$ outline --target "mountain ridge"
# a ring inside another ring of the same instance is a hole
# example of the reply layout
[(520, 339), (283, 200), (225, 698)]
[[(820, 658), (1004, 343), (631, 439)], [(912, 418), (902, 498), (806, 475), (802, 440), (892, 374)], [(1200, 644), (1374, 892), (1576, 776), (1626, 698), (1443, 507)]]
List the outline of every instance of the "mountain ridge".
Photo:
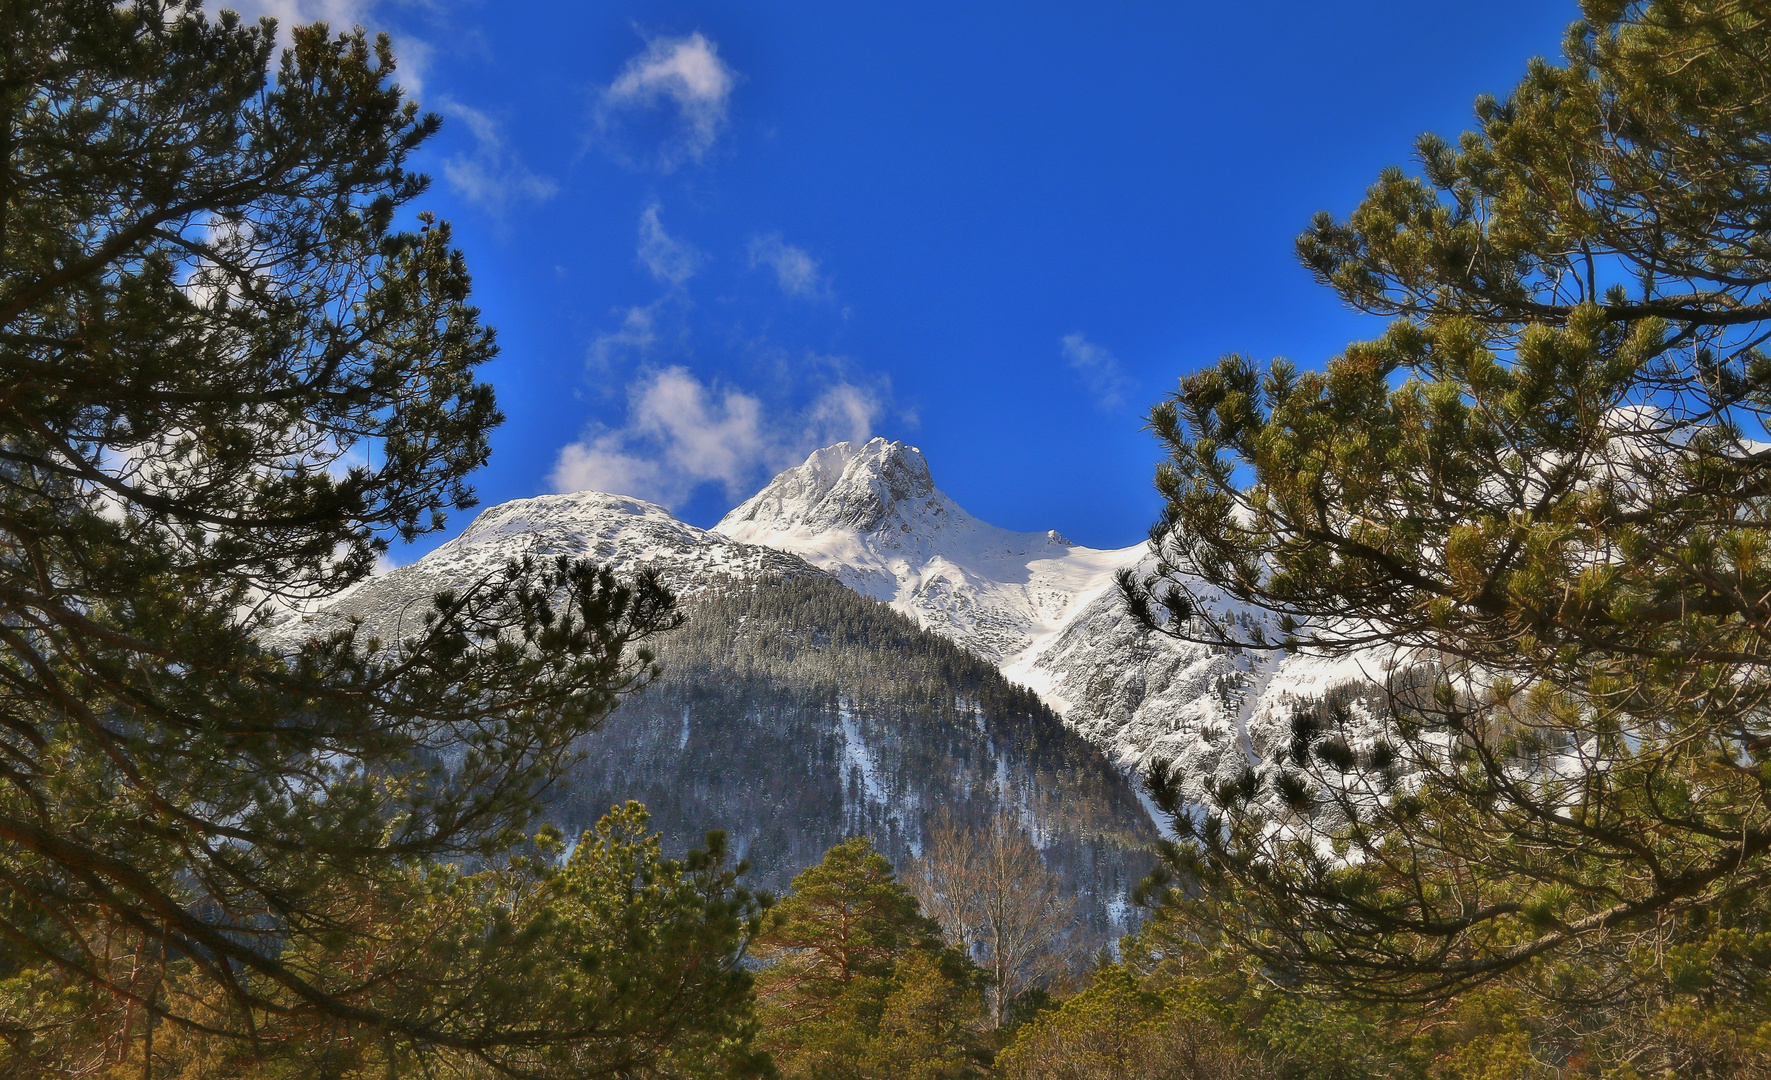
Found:
[[(1147, 869), (1155, 832), (1130, 778), (1029, 692), (1005, 679), (995, 664), (794, 554), (685, 524), (660, 505), (617, 494), (577, 492), (510, 501), (484, 510), (457, 536), (411, 564), (374, 576), (317, 610), (287, 618), (266, 633), (272, 645), (346, 628), (386, 642), (417, 631), (436, 593), (468, 587), (522, 557), (591, 559), (624, 576), (651, 570), (678, 596), (684, 623), (650, 642), (664, 673), (576, 746), (583, 756), (552, 788), (545, 813), (570, 835), (594, 822), (612, 803), (639, 797), (672, 850), (695, 845), (707, 828), (722, 828), (753, 866), (754, 884), (783, 889), (795, 873), (846, 836), (866, 832), (897, 863), (921, 851), (928, 816), (939, 807), (982, 823), (1004, 809), (1021, 819), (1049, 864), (1086, 903), (1076, 942), (1088, 952), (1109, 945), (1132, 926), (1131, 891)], [(894, 478), (859, 474), (848, 505), (831, 504), (836, 526), (883, 525), (897, 501), (922, 497), (914, 473)]]
[[(520, 555), (589, 557), (622, 574), (653, 568), (687, 605), (721, 581), (816, 577), (888, 605), (923, 628), (965, 648), (1029, 691), (1122, 769), (1136, 774), (1159, 760), (1177, 767), (1199, 793), (1262, 764), (1287, 743), (1292, 716), (1344, 689), (1371, 685), (1360, 662), (1302, 654), (1287, 656), (1181, 641), (1143, 626), (1131, 615), (1114, 583), (1118, 570), (1148, 566), (1148, 545), (1090, 550), (1051, 532), (1013, 532), (976, 519), (938, 488), (919, 449), (881, 438), (823, 447), (778, 475), (709, 530), (684, 523), (662, 506), (632, 497), (594, 492), (546, 495), (499, 504), (480, 513), (461, 534), (412, 564), (369, 579), (322, 608), (273, 627), (272, 639), (358, 624), (361, 633), (393, 638), (435, 592), (469, 583)], [(1202, 586), (1196, 590), (1219, 618), (1251, 625), (1269, 618)]]
[(500, 570), (510, 559), (526, 555), (592, 559), (622, 576), (650, 568), (683, 600), (690, 599), (722, 577), (829, 575), (790, 553), (737, 541), (681, 521), (663, 506), (630, 496), (585, 491), (506, 501), (481, 511), (461, 533), (414, 562), (368, 578), (313, 610), (287, 614), (268, 629), (266, 637), (274, 642), (326, 632), (354, 622), (362, 635), (396, 639), (406, 630), (409, 618), (421, 619), (428, 599), (442, 589), (456, 589)]
[[(1072, 544), (1057, 532), (1014, 532), (977, 520), (938, 488), (919, 449), (900, 442), (879, 438), (821, 448), (728, 513), (711, 531), (796, 555), (865, 595), (873, 596), (996, 664), (1007, 678), (1033, 691), (1068, 724), (1128, 770), (1140, 771), (1160, 760), (1178, 768), (1196, 794), (1258, 767), (1288, 741), (1292, 716), (1343, 690), (1371, 685), (1365, 660), (1249, 651), (1183, 641), (1141, 625), (1129, 611), (1116, 585), (1116, 573), (1150, 566), (1148, 542), (1120, 549), (1089, 549)], [(1220, 590), (1196, 582), (1194, 593), (1220, 620), (1277, 633), (1268, 614), (1230, 601)]]

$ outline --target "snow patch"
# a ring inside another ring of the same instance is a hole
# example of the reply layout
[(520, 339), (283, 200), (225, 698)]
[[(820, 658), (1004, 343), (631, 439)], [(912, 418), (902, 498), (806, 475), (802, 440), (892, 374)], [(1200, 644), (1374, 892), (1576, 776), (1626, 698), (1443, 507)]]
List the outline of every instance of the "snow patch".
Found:
[[(846, 697), (839, 699), (839, 729), (842, 739), (842, 773), (844, 780), (845, 818), (851, 815), (848, 801), (849, 779), (858, 773), (865, 803), (883, 807), (890, 807), (888, 795), (878, 776), (878, 767), (873, 754), (869, 749), (850, 701)], [(861, 817), (858, 806), (854, 811), (857, 820)]]

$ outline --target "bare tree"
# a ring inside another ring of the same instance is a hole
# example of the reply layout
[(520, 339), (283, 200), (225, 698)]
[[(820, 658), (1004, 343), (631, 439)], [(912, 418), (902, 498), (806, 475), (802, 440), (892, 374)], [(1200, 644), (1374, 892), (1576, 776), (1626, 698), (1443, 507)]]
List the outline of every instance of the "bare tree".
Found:
[(1019, 821), (1004, 807), (980, 825), (970, 826), (943, 809), (932, 822), (925, 854), (911, 863), (904, 878), (917, 895), (925, 913), (939, 922), (948, 944), (965, 950), (990, 975), (989, 997), (993, 1024), (1003, 1025), (1009, 1004), (1024, 991), (1044, 983), (1067, 967), (1062, 943), (1074, 920), (1075, 905)]

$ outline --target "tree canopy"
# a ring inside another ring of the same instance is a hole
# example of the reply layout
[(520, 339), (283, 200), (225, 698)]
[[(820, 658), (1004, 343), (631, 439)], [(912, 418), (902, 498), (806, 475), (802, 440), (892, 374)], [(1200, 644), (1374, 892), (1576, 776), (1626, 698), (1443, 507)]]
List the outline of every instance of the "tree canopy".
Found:
[(756, 954), (765, 964), (757, 982), (759, 1042), (789, 1080), (882, 1080), (901, 1077), (944, 1080), (982, 1075), (986, 1060), (979, 972), (961, 952), (943, 947), (939, 927), (920, 913), (917, 898), (897, 880), (892, 867), (864, 835), (831, 847), (821, 862), (801, 872), (758, 940)]
[(439, 123), (403, 97), (387, 40), (300, 26), (279, 56), (272, 23), (206, 18), (195, 2), (59, 0), (0, 6), (0, 518), (0, 1038), (26, 1063), (66, 1019), (104, 999), (145, 1018), (252, 1041), (276, 1023), (360, 1023), (413, 1043), (489, 1053), (523, 1035), (473, 1025), (466, 1004), (501, 991), (468, 968), (445, 994), (390, 1001), (386, 979), (333, 961), (365, 943), (363, 896), (407, 889), (407, 903), (429, 903), (432, 859), (495, 860), (523, 835), (541, 790), (571, 758), (571, 744), (653, 671), (642, 640), (674, 620), (671, 597), (652, 580), (621, 583), (591, 564), (513, 565), (442, 596), (409, 641), (276, 638), (273, 623), (293, 605), (333, 595), (368, 574), (391, 538), (429, 533), (474, 499), (466, 477), (484, 462), (498, 410), (476, 370), (496, 353), (447, 225), (410, 210), (427, 183), (407, 162)]
[[(1195, 640), (1358, 654), (1383, 690), (1381, 735), (1343, 702), (1297, 713), (1291, 746), (1199, 809), (1182, 808), (1173, 776), (1155, 777), (1186, 835), (1169, 860), (1199, 891), (1198, 909), (1282, 978), (1381, 998), (1438, 999), (1503, 975), (1563, 1003), (1608, 1002), (1657, 1016), (1688, 1002), (1756, 1024), (1771, 968), (1764, 897), (1771, 874), (1771, 730), (1767, 730), (1771, 503), (1771, 365), (1762, 347), (1771, 329), (1771, 11), (1746, 0), (1589, 1), (1567, 37), (1563, 64), (1535, 61), (1510, 95), (1477, 100), (1478, 127), (1454, 143), (1427, 135), (1417, 143), (1419, 171), (1385, 170), (1347, 220), (1320, 214), (1297, 242), (1303, 264), (1354, 308), (1393, 319), (1381, 338), (1352, 345), (1318, 371), (1232, 356), (1190, 377), (1151, 417), (1169, 457), (1159, 470), (1158, 574), (1124, 582), (1131, 605), (1152, 625)], [(1272, 613), (1275, 632), (1248, 637), (1199, 583)]]

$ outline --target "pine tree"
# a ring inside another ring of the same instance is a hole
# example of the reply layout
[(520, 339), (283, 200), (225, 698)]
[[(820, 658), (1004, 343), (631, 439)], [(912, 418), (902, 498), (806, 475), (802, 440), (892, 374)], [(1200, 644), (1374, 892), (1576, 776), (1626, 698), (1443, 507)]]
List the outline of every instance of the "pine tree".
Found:
[[(455, 866), (433, 864), (405, 869), (374, 883), (342, 883), (358, 905), (354, 931), (344, 943), (297, 942), (293, 950), (313, 952), (326, 988), (351, 990), (351, 1003), (380, 1014), (409, 1015), (440, 995), (473, 1007), (456, 1030), (485, 1034), (487, 1046), (466, 1052), (391, 1038), (384, 1026), (309, 1015), (299, 1022), (268, 1025), (255, 1043), (219, 1044), (200, 1030), (167, 1026), (155, 1051), (156, 1074), (200, 1080), (266, 1080), (289, 1076), (433, 1075), (464, 1078), (508, 1076), (579, 1078), (640, 1076), (702, 1078), (770, 1075), (767, 1058), (752, 1050), (752, 977), (743, 964), (747, 945), (761, 925), (765, 904), (737, 884), (745, 866), (730, 861), (721, 833), (682, 860), (665, 859), (644, 807), (632, 802), (613, 808), (562, 857), (564, 837), (544, 829), (533, 848), (498, 869), (468, 873)], [(187, 966), (174, 964), (169, 972), (168, 994), (204, 994), (204, 985)], [(226, 1017), (229, 1003), (210, 992), (193, 1018), (203, 1021)], [(141, 1076), (141, 1047), (131, 1045), (122, 1056), (126, 1076)], [(465, 982), (487, 990), (465, 1003), (454, 990)]]
[(1266, 1071), (1242, 1067), (1235, 1045), (1216, 1017), (1171, 1007), (1161, 995), (1142, 988), (1131, 971), (1115, 963), (1095, 970), (1086, 989), (1022, 1028), (998, 1059), (999, 1074), (1011, 1080), (1149, 1080), (1183, 1075), (1189, 1080), (1254, 1080)]
[(955, 1080), (982, 1075), (983, 1043), (980, 1032), (981, 1004), (978, 982), (960, 954), (950, 951), (939, 952), (925, 947), (908, 951), (894, 966), (892, 991), (883, 1001), (875, 1035), (862, 1064), (862, 1075), (897, 1080)]
[(390, 541), (440, 529), (445, 511), (472, 505), (467, 475), (484, 462), (498, 410), (475, 370), (496, 353), (447, 226), (424, 215), (398, 228), (427, 183), (405, 166), (438, 123), (402, 97), (387, 40), (302, 26), (278, 60), (272, 29), (177, 0), (0, 2), (0, 665), (0, 1038), (7, 1072), (50, 1066), (46, 1039), (105, 1016), (148, 1045), (166, 1023), (261, 1042), (276, 1024), (366, 1025), (397, 1041), (491, 1054), (510, 1039), (462, 1020), (499, 987), (475, 975), (505, 961), (490, 954), (432, 992), (390, 1004), (333, 958), (368, 947), (360, 915), (429, 903), (434, 860), (494, 859), (522, 835), (541, 789), (570, 758), (570, 746), (652, 670), (640, 641), (672, 620), (670, 597), (652, 581), (623, 584), (589, 564), (511, 565), (470, 588), (440, 596), (412, 640), (375, 642), (344, 633), (272, 650), (262, 636), (283, 604), (331, 595), (365, 576)]
[(755, 955), (767, 965), (757, 979), (759, 1046), (767, 1049), (785, 1077), (833, 1080), (902, 1076), (955, 1077), (980, 1075), (982, 1002), (977, 972), (963, 955), (943, 947), (937, 926), (919, 913), (916, 898), (897, 881), (890, 864), (864, 836), (843, 841), (793, 880), (793, 892), (779, 904), (770, 927), (759, 936)]
[(546, 929), (530, 956), (541, 992), (517, 998), (507, 1016), (487, 1026), (533, 1024), (536, 1011), (579, 1024), (568, 1061), (562, 1066), (553, 1047), (536, 1056), (529, 1068), (573, 1077), (655, 1075), (687, 1078), (768, 1075), (767, 1059), (752, 1050), (753, 976), (744, 965), (749, 944), (761, 930), (766, 903), (737, 884), (747, 867), (731, 860), (722, 832), (708, 833), (706, 846), (680, 861), (663, 858), (658, 835), (648, 833), (649, 817), (641, 805), (631, 802), (615, 808), (583, 835), (562, 870), (539, 866), (539, 887), (526, 899), (527, 909), (546, 919)]
[[(1290, 750), (1221, 790), (1205, 814), (1177, 814), (1190, 836), (1170, 860), (1202, 890), (1199, 908), (1278, 976), (1380, 997), (1438, 1000), (1484, 980), (1513, 976), (1562, 1002), (1604, 1002), (1643, 1018), (1690, 1006), (1752, 1026), (1767, 1017), (1771, 796), (1771, 602), (1771, 454), (1765, 447), (1771, 363), (1761, 347), (1771, 322), (1771, 11), (1750, 0), (1588, 0), (1558, 66), (1537, 60), (1509, 97), (1477, 101), (1478, 129), (1454, 144), (1423, 136), (1418, 176), (1387, 169), (1346, 222), (1321, 214), (1297, 244), (1305, 266), (1355, 308), (1394, 318), (1381, 339), (1352, 345), (1317, 373), (1233, 356), (1191, 377), (1151, 418), (1170, 455), (1156, 478), (1167, 505), (1153, 536), (1165, 561), (1158, 580), (1127, 582), (1129, 600), (1152, 625), (1217, 643), (1238, 636), (1199, 581), (1275, 613), (1285, 644), (1368, 652), (1372, 672), (1390, 671), (1386, 737), (1352, 744), (1344, 710), (1299, 713)], [(1174, 777), (1157, 782), (1179, 812)]]

